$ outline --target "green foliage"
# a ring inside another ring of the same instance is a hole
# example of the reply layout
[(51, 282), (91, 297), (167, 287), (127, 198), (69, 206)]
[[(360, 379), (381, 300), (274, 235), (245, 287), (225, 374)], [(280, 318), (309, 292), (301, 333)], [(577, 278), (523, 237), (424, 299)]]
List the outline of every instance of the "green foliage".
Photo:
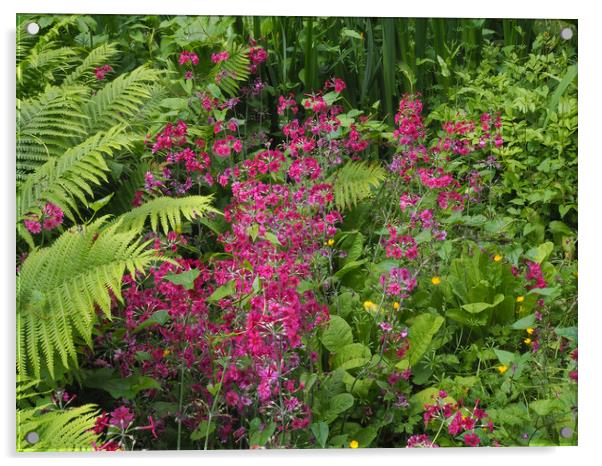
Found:
[(51, 202), (59, 206), (64, 211), (65, 215), (74, 220), (79, 211), (78, 203), (86, 205), (89, 199), (93, 197), (93, 187), (107, 181), (107, 173), (109, 169), (104, 157), (111, 157), (117, 151), (131, 146), (134, 136), (124, 134), (122, 127), (116, 126), (105, 132), (99, 132), (77, 145), (65, 151), (62, 156), (50, 159), (30, 175), (26, 179), (19, 187), (17, 197), (17, 218), (19, 222), (30, 213), (36, 213), (45, 202)]
[(495, 322), (502, 323), (510, 323), (515, 317), (515, 300), (520, 283), (512, 273), (509, 265), (494, 261), (487, 255), (475, 249), (472, 255), (465, 255), (452, 261), (449, 272), (443, 284), (443, 292), (449, 307), (447, 314), (450, 318), (470, 326), (482, 326), (489, 325)]
[[(17, 430), (16, 451), (21, 452), (50, 452), (55, 451), (59, 452), (72, 451), (93, 451), (93, 444), (98, 440), (98, 435), (91, 430), (99, 413), (97, 406), (91, 404), (87, 404), (79, 407), (57, 410), (44, 411), (52, 405), (43, 405), (17, 411)], [(38, 440), (33, 443), (28, 442), (28, 438)]]
[(170, 231), (182, 232), (182, 218), (192, 221), (208, 213), (218, 213), (218, 211), (211, 206), (212, 200), (212, 196), (187, 196), (178, 198), (164, 197), (160, 197), (153, 199), (134, 209), (122, 215), (118, 219), (122, 231), (131, 228), (140, 230), (149, 219), (152, 231), (158, 231), (159, 224), (165, 235)]
[(73, 86), (58, 88), (54, 86), (34, 98), (23, 100), (17, 99), (17, 178), (22, 179), (26, 173), (30, 172), (50, 158), (60, 156), (69, 148), (71, 141), (80, 139), (86, 135), (85, 124), (85, 117), (79, 112), (86, 92), (85, 88)]
[(97, 319), (96, 308), (101, 309), (105, 317), (110, 318), (111, 294), (121, 300), (121, 279), (125, 272), (143, 271), (156, 258), (151, 250), (146, 249), (147, 243), (140, 242), (138, 229), (121, 231), (119, 222), (103, 228), (106, 219), (100, 219), (89, 225), (74, 227), (62, 234), (51, 246), (32, 251), (23, 264), (17, 277), (17, 357), (19, 374), (39, 377), (44, 369), (53, 378), (58, 374), (57, 367), (72, 367), (77, 365), (77, 336), (90, 346), (92, 328)]
[(126, 74), (122, 74), (94, 94), (83, 107), (83, 112), (87, 117), (86, 121), (88, 134), (105, 130), (116, 125), (130, 125), (132, 116), (136, 114), (151, 97), (152, 84), (158, 80), (161, 73), (157, 70), (141, 66)]
[(358, 202), (371, 196), (373, 189), (379, 187), (385, 177), (385, 170), (381, 167), (377, 165), (369, 165), (366, 161), (354, 162), (350, 161), (333, 173), (328, 180), (333, 184), (333, 189), (335, 197), (335, 203), (340, 209), (350, 208), (358, 204)]

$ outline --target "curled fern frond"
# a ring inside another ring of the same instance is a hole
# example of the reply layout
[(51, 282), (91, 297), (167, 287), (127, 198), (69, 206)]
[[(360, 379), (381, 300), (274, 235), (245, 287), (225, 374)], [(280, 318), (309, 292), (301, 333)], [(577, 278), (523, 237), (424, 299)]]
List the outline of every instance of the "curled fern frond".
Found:
[(17, 362), (19, 375), (39, 377), (43, 368), (54, 378), (56, 364), (66, 368), (77, 364), (75, 341), (77, 335), (90, 345), (92, 328), (97, 318), (96, 309), (101, 310), (106, 317), (110, 317), (112, 296), (121, 301), (121, 281), (124, 274), (143, 270), (157, 258), (147, 247), (149, 243), (140, 241), (140, 231), (135, 229), (123, 231), (118, 222), (105, 226), (107, 218), (103, 217), (90, 225), (73, 227), (56, 239), (51, 246), (32, 251), (22, 265), (17, 278)]
[(336, 206), (341, 209), (350, 208), (358, 204), (358, 202), (371, 196), (373, 189), (378, 187), (385, 178), (386, 174), (385, 170), (379, 165), (370, 165), (364, 161), (349, 161), (330, 176), (326, 181), (333, 185)]
[(162, 197), (156, 198), (122, 215), (118, 218), (122, 228), (132, 228), (141, 229), (147, 220), (150, 220), (150, 225), (153, 231), (158, 231), (159, 224), (164, 233), (171, 231), (181, 231), (181, 221), (182, 217), (190, 221), (200, 217), (209, 212), (220, 213), (211, 206), (213, 195), (206, 196), (198, 195), (178, 198), (166, 197)]

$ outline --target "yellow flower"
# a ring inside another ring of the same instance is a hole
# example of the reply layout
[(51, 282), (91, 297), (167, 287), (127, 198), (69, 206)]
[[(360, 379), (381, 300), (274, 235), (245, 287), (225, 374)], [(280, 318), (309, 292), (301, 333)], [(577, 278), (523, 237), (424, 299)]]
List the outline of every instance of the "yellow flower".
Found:
[(352, 440), (349, 445), (350, 448), (355, 449), (359, 447), (359, 442), (356, 440)]
[(525, 298), (524, 296), (519, 296), (516, 298), (516, 302), (519, 303), (523, 302)]
[(509, 368), (505, 365), (501, 365), (497, 367), (497, 371), (498, 370), (500, 374), (504, 374), (507, 370)]
[(368, 311), (373, 309), (377, 306), (371, 301), (368, 300), (363, 303), (363, 305), (365, 310)]
[(396, 310), (398, 310), (400, 306), (400, 303), (398, 302), (394, 302), (393, 304), (393, 308)]
[(532, 341), (530, 338), (526, 338), (525, 340), (524, 338), (524, 343), (528, 345), (529, 345), (533, 342)]
[(496, 262), (498, 262), (502, 260), (502, 256), (498, 254), (496, 254), (493, 259)]
[(529, 327), (529, 328), (526, 329), (526, 332), (530, 335), (532, 335), (534, 333), (534, 329)]
[(327, 242), (328, 247), (329, 246), (333, 246), (334, 245), (334, 241), (333, 239), (329, 239)]
[(441, 278), (439, 276), (436, 276), (432, 277), (431, 281), (433, 285), (439, 285), (441, 282)]
[(169, 355), (172, 352), (168, 349), (165, 349), (163, 352), (163, 356), (165, 357)]

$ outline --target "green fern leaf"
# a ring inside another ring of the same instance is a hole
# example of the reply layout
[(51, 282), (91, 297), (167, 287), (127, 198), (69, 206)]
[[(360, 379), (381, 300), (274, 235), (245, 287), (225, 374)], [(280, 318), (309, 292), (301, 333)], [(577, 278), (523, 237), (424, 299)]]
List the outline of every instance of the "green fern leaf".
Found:
[(86, 135), (85, 124), (86, 116), (81, 114), (80, 107), (87, 92), (85, 88), (80, 86), (52, 87), (42, 94), (34, 98), (26, 100), (17, 100), (17, 133), (16, 137), (17, 161), (17, 177), (22, 179), (27, 172), (31, 171), (51, 158), (61, 155), (73, 145), (73, 141), (83, 139)]
[(109, 170), (104, 157), (111, 156), (116, 151), (130, 146), (137, 137), (123, 134), (123, 127), (116, 126), (108, 131), (98, 133), (78, 145), (67, 150), (61, 157), (50, 159), (33, 173), (20, 185), (17, 197), (17, 218), (20, 222), (26, 215), (39, 209), (44, 202), (51, 202), (62, 208), (66, 216), (75, 221), (75, 215), (78, 211), (78, 202), (85, 204), (93, 195), (92, 186), (101, 184), (101, 181), (106, 181), (106, 174)]
[(210, 205), (214, 197), (212, 195), (206, 196), (199, 195), (178, 198), (166, 197), (162, 197), (156, 198), (118, 217), (121, 227), (125, 229), (130, 228), (141, 229), (147, 220), (150, 220), (150, 225), (153, 231), (158, 231), (159, 224), (164, 233), (171, 231), (181, 231), (181, 218), (191, 221), (202, 216), (207, 212), (220, 213)]
[(52, 405), (45, 405), (27, 409), (17, 410), (17, 434), (16, 449), (20, 452), (79, 451), (91, 451), (99, 436), (91, 430), (99, 414), (97, 406), (90, 404), (78, 407), (61, 410), (43, 411), (52, 407)]
[(334, 172), (326, 181), (332, 184), (334, 193), (336, 206), (341, 209), (351, 208), (356, 205), (358, 202), (371, 196), (373, 189), (378, 187), (385, 178), (386, 174), (385, 170), (379, 165), (370, 165), (364, 161), (350, 161)]
[(115, 44), (103, 44), (90, 51), (86, 57), (81, 62), (65, 79), (63, 82), (64, 85), (70, 85), (84, 79), (88, 74), (90, 79), (96, 80), (92, 75), (93, 69), (97, 67), (108, 63), (117, 53), (117, 48)]
[(96, 319), (96, 308), (101, 310), (110, 319), (111, 293), (121, 301), (121, 281), (124, 274), (143, 270), (152, 261), (157, 259), (152, 250), (147, 250), (148, 242), (142, 243), (139, 238), (140, 231), (135, 229), (124, 231), (118, 221), (103, 228), (106, 216), (87, 226), (76, 226), (65, 232), (49, 247), (32, 251), (22, 265), (17, 278), (17, 350), (18, 370), (21, 375), (39, 377), (43, 368), (54, 378), (56, 363), (66, 368), (77, 364), (77, 354), (75, 348), (75, 337), (79, 336), (90, 345), (92, 328)]
[(219, 86), (224, 92), (230, 96), (235, 96), (238, 92), (240, 82), (247, 80), (250, 74), (249, 69), (250, 62), (248, 56), (248, 48), (235, 45), (228, 50), (229, 54), (229, 59), (219, 63), (214, 67), (209, 75), (210, 79), (215, 79), (219, 74), (220, 78), (216, 80)]
[(162, 72), (142, 66), (127, 74), (123, 74), (107, 84), (93, 96), (85, 106), (84, 111), (88, 118), (87, 123), (87, 131), (91, 134), (97, 131), (104, 130), (119, 124), (128, 125), (132, 116), (136, 115), (145, 102), (151, 97), (152, 84), (157, 81)]

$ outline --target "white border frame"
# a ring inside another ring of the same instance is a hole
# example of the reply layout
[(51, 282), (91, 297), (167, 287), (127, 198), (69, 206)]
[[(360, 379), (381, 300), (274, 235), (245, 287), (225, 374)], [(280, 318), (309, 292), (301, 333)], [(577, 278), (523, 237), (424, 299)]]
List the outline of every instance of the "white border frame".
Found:
[[(3, 395), (2, 448), (5, 464), (28, 464), (36, 459), (49, 464), (97, 464), (108, 461), (115, 465), (144, 463), (150, 465), (164, 465), (167, 459), (175, 459), (183, 464), (242, 463), (252, 465), (305, 465), (320, 460), (331, 464), (360, 465), (377, 458), (384, 463), (450, 464), (485, 463), (492, 466), (519, 462), (523, 464), (590, 464), (589, 457), (600, 453), (595, 450), (601, 432), (600, 359), (599, 330), (602, 326), (596, 293), (602, 273), (598, 269), (602, 263), (599, 226), (602, 166), (599, 146), (601, 101), (600, 84), (601, 69), (599, 57), (601, 15), (595, 15), (594, 2), (549, 0), (543, 2), (511, 0), (500, 2), (432, 0), (428, 2), (419, 2), (375, 0), (355, 5), (348, 0), (304, 0), (296, 3), (273, 0), (260, 0), (254, 3), (243, 0), (233, 0), (209, 3), (198, 0), (146, 0), (142, 2), (117, 0), (99, 0), (95, 2), (60, 0), (35, 1), (25, 0), (16, 3), (5, 0), (1, 3), (2, 45), (2, 67), (0, 89), (5, 106), (0, 115), (4, 150), (0, 157), (2, 165), (2, 208), (4, 223), (2, 230), (2, 286), (5, 299), (2, 309), (4, 338), (2, 359), (4, 380), (0, 386)], [(579, 149), (580, 265), (579, 276), (580, 322), (579, 447), (539, 448), (500, 448), (417, 450), (408, 449), (259, 451), (231, 452), (155, 452), (72, 454), (17, 454), (14, 450), (15, 426), (14, 410), (15, 300), (15, 235), (14, 231), (15, 209), (14, 177), (15, 131), (15, 74), (15, 14), (32, 13), (64, 13), (228, 15), (346, 16), (460, 17), (575, 18), (579, 19)]]

